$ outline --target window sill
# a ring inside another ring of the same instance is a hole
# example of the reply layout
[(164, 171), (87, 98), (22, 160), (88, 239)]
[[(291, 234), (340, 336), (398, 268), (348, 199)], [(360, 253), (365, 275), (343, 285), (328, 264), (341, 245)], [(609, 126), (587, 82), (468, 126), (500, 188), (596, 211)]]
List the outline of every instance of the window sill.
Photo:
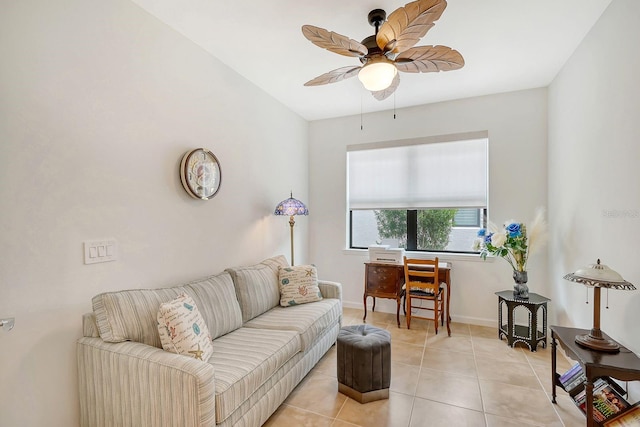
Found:
[[(420, 252), (406, 251), (404, 255), (416, 258), (432, 258), (436, 255), (440, 261), (447, 262), (461, 261), (470, 262), (493, 262), (495, 257), (488, 255), (486, 261), (482, 259), (479, 254), (468, 254), (450, 253), (428, 252)], [(369, 254), (367, 249), (342, 249), (343, 255), (365, 257), (363, 258), (368, 258)]]

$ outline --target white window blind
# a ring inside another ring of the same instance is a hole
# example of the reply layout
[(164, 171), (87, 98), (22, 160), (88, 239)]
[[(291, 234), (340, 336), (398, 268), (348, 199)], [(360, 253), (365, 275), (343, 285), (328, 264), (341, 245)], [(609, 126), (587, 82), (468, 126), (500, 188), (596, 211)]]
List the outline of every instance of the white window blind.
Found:
[(488, 138), (478, 138), (443, 142), (415, 143), (408, 145), (364, 149), (360, 146), (348, 146), (348, 200), (350, 209), (420, 209), (443, 208), (485, 208), (487, 203), (488, 155)]

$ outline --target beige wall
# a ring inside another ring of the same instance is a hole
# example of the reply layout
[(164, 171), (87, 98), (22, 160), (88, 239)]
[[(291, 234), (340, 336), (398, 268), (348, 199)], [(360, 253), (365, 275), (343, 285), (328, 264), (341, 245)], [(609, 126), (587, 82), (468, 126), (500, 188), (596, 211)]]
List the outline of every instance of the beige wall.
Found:
[[(91, 297), (100, 292), (129, 288), (168, 286), (281, 253), (289, 255), (289, 226), (286, 218), (273, 216), (273, 207), (293, 190), (295, 196), (308, 201), (307, 148), (307, 123), (204, 51), (128, 1), (59, 0), (53, 1), (2, 1), (0, 25), (0, 317), (16, 317), (15, 329), (0, 333), (0, 427), (33, 426), (73, 426), (78, 424), (75, 341), (81, 334), (81, 314), (91, 310)], [(203, 146), (212, 150), (222, 163), (222, 190), (210, 202), (191, 199), (182, 188), (178, 176), (179, 159), (187, 150)], [(111, 263), (83, 265), (83, 240), (114, 238), (119, 242), (119, 260)], [(302, 262), (307, 256), (307, 222), (302, 218), (296, 227), (297, 259)]]
[[(551, 297), (557, 302), (559, 324), (589, 329), (592, 325), (593, 292), (589, 291), (589, 305), (585, 304), (587, 293), (585, 287), (561, 279), (564, 275), (599, 259), (640, 289), (640, 264), (638, 260), (638, 239), (640, 235), (640, 145), (639, 141), (640, 131), (640, 56), (636, 44), (640, 37), (640, 2), (633, 0), (614, 0), (554, 81), (549, 90), (549, 199), (551, 224), (550, 271)], [(612, 291), (608, 295), (610, 309), (606, 311), (606, 291), (602, 294), (601, 329), (635, 352), (640, 354), (640, 291)]]
[[(365, 114), (362, 118), (364, 129), (360, 129), (361, 116), (355, 116), (312, 122), (310, 126), (310, 193), (314, 211), (310, 218), (310, 258), (318, 265), (319, 275), (343, 282), (344, 305), (362, 308), (364, 270), (363, 264), (368, 258), (366, 251), (344, 251), (347, 245), (346, 178), (346, 146), (352, 144), (479, 131), (489, 131), (489, 200), (490, 220), (499, 224), (513, 218), (525, 221), (532, 221), (537, 207), (547, 205), (547, 94), (545, 88), (426, 105), (399, 110), (394, 121), (392, 112)], [(513, 284), (510, 266), (503, 260), (483, 261), (476, 256), (441, 256), (441, 259), (453, 262), (451, 307), (453, 320), (492, 325), (497, 323), (497, 298), (493, 292), (511, 288)], [(547, 291), (545, 251), (531, 258), (529, 266), (530, 290), (544, 295)], [(395, 312), (395, 302), (383, 300), (375, 306), (379, 310)]]

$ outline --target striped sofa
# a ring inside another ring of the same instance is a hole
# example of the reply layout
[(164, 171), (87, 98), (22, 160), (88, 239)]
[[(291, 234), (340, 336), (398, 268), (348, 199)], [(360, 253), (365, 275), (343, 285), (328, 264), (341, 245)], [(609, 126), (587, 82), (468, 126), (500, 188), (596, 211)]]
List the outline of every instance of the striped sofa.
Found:
[[(342, 319), (340, 283), (320, 281), (319, 285), (324, 298), (320, 301), (284, 308), (279, 306), (278, 268), (288, 264), (282, 255), (251, 266), (230, 268), (219, 274), (171, 288), (120, 291), (100, 294), (92, 298), (93, 312), (83, 315), (83, 337), (77, 341), (81, 425), (108, 427), (119, 426), (152, 427), (175, 426), (261, 426), (325, 353), (336, 341)], [(158, 333), (156, 315), (160, 304), (170, 300), (185, 292), (194, 299), (212, 335), (214, 353), (208, 362), (164, 351)]]

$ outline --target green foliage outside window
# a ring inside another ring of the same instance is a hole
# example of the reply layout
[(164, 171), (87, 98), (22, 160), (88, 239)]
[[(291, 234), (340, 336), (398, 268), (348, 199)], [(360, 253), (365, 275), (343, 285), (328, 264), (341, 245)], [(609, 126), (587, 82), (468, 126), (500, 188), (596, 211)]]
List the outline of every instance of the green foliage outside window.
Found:
[[(449, 237), (457, 209), (433, 209), (429, 210), (417, 210), (417, 248), (410, 248), (408, 249), (429, 250), (444, 250), (449, 242)], [(407, 238), (407, 210), (376, 210), (375, 214), (377, 222), (378, 233), (381, 238), (387, 238), (398, 239), (400, 247), (406, 248)]]

